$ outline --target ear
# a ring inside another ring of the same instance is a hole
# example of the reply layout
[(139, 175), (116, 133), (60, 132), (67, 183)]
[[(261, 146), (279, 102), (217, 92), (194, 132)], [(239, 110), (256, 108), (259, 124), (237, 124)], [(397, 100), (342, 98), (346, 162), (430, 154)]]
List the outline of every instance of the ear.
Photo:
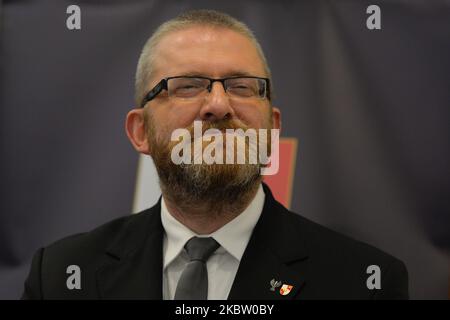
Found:
[(279, 109), (275, 107), (272, 107), (272, 128), (275, 129), (280, 129), (281, 132), (281, 113)]
[(150, 148), (148, 143), (147, 134), (144, 123), (144, 112), (147, 112), (143, 107), (138, 109), (134, 109), (128, 112), (125, 123), (125, 127), (126, 133), (130, 141), (135, 149), (139, 152), (145, 154), (150, 155)]

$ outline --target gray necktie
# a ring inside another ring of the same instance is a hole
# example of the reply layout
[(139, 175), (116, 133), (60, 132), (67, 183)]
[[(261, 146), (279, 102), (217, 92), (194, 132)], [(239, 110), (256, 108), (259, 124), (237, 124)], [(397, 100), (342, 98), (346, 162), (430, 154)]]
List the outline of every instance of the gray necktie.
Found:
[(190, 259), (190, 261), (184, 269), (178, 282), (174, 298), (176, 300), (206, 300), (208, 291), (208, 277), (207, 273), (206, 262), (209, 257), (220, 245), (211, 237), (205, 238), (193, 237), (186, 243), (185, 248)]

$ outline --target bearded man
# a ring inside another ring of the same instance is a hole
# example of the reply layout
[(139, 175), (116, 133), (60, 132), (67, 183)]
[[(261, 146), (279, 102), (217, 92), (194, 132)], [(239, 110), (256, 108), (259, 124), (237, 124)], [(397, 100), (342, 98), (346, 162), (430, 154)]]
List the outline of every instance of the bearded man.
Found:
[[(163, 299), (167, 300), (242, 299), (408, 299), (408, 276), (403, 262), (366, 244), (348, 238), (289, 211), (274, 199), (269, 188), (262, 181), (261, 172), (266, 165), (259, 160), (255, 163), (208, 163), (204, 160), (179, 163), (173, 162), (173, 151), (179, 141), (172, 139), (175, 130), (182, 129), (194, 133), (194, 124), (200, 122), (203, 134), (212, 129), (224, 141), (215, 146), (222, 147), (230, 136), (225, 133), (228, 129), (279, 130), (281, 125), (280, 110), (271, 104), (271, 74), (263, 52), (256, 38), (246, 25), (223, 13), (209, 10), (198, 10), (185, 13), (161, 25), (145, 44), (138, 63), (136, 78), (136, 107), (127, 114), (125, 127), (129, 140), (138, 152), (152, 157), (158, 173), (162, 195), (156, 205), (142, 212), (112, 221), (90, 232), (66, 238), (40, 250), (35, 254), (23, 297), (27, 299)], [(68, 276), (67, 270), (70, 266), (80, 273), (78, 283)], [(191, 135), (185, 156), (190, 150), (196, 159), (195, 140)], [(222, 157), (236, 159), (229, 151), (240, 151), (234, 147), (222, 150)], [(199, 144), (206, 148), (214, 141), (203, 137)], [(247, 139), (243, 147), (246, 152), (254, 149)], [(273, 148), (271, 139), (266, 148)], [(370, 271), (376, 273), (372, 280)]]

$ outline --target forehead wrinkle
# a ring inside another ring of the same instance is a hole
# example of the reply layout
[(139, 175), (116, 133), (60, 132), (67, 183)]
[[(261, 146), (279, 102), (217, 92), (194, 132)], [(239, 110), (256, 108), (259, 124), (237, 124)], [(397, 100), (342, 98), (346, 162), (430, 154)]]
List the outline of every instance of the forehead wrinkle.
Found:
[[(155, 48), (154, 75), (159, 74), (156, 80), (163, 77), (182, 75), (202, 75), (211, 77), (220, 75), (222, 77), (236, 75), (247, 75), (265, 77), (264, 65), (253, 43), (246, 37), (232, 30), (197, 26), (193, 26), (187, 29), (175, 31), (166, 35)], [(245, 57), (244, 61), (230, 61), (230, 54), (240, 58)], [(181, 55), (184, 50), (188, 52), (187, 61), (185, 61)], [(247, 52), (246, 56), (239, 53), (243, 51)], [(166, 73), (163, 73), (161, 66), (164, 66)], [(236, 63), (240, 63), (242, 65), (236, 68)], [(209, 58), (213, 56), (213, 61)]]
[[(220, 75), (220, 78), (243, 77), (250, 77), (259, 76), (249, 72), (239, 70), (231, 70)], [(208, 73), (204, 73), (196, 71), (189, 71), (187, 72), (181, 72), (177, 75), (170, 75), (170, 77), (175, 76), (198, 77), (217, 78), (212, 75), (212, 74)]]

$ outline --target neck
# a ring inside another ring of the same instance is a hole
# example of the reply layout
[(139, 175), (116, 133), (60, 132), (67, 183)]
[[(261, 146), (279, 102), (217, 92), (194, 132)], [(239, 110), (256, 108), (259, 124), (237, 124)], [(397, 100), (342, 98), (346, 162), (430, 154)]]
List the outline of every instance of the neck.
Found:
[(257, 183), (245, 193), (241, 195), (238, 201), (224, 201), (219, 206), (215, 200), (214, 203), (206, 203), (195, 205), (191, 204), (187, 205), (181, 201), (177, 201), (177, 197), (166, 193), (163, 191), (164, 200), (170, 214), (178, 221), (197, 234), (202, 235), (211, 234), (232, 220), (244, 211), (255, 197), (259, 187), (259, 183)]

